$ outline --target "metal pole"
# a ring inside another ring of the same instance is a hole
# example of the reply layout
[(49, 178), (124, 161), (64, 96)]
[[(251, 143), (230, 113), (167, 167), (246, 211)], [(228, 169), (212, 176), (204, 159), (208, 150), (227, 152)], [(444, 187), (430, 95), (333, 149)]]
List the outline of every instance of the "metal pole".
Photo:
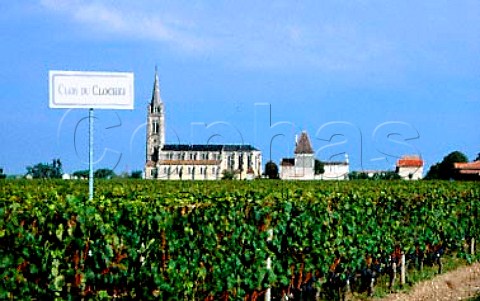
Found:
[(406, 253), (402, 252), (401, 259), (401, 273), (400, 282), (402, 286), (405, 285), (406, 281), (406, 273), (405, 258), (405, 254)]
[(93, 150), (94, 142), (94, 138), (93, 134), (94, 130), (94, 113), (93, 108), (90, 108), (89, 111), (89, 200), (93, 199), (94, 192), (93, 188), (94, 186), (93, 160), (94, 148)]

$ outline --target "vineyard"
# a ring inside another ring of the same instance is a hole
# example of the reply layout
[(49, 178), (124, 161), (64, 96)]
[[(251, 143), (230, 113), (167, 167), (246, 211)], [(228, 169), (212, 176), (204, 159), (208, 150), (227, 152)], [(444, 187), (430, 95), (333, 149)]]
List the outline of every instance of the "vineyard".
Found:
[(41, 300), (92, 298), (96, 300), (114, 298), (150, 300), (255, 300), (269, 289), (276, 300), (290, 288), (305, 283), (309, 279), (325, 279), (338, 259), (342, 258), (342, 276), (361, 271), (367, 258), (386, 258), (397, 250), (407, 255), (428, 251), (429, 247), (440, 246), (442, 252), (458, 255), (470, 261), (476, 260), (470, 253), (470, 242), (480, 238), (479, 212), (480, 186), (474, 182), (377, 181), (320, 182), (238, 181), (201, 182), (123, 181), (98, 181), (95, 198), (89, 202), (87, 183), (80, 181), (2, 181), (0, 192), (0, 299), (36, 299)]

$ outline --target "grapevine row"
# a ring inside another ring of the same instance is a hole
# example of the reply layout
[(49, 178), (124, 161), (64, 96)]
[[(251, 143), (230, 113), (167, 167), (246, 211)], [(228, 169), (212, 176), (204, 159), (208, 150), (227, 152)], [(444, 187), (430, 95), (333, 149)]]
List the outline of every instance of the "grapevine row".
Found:
[[(265, 181), (243, 182), (193, 182), (104, 181), (98, 185), (95, 199), (88, 201), (86, 183), (71, 181), (4, 181), (0, 193), (0, 299), (36, 296), (40, 299), (88, 297), (99, 299), (116, 296), (141, 299), (186, 300), (239, 300), (252, 299), (269, 288), (280, 290), (290, 284), (294, 273), (301, 272), (325, 276), (338, 253), (347, 258), (346, 269), (357, 270), (364, 264), (365, 254), (390, 254), (397, 243), (407, 253), (419, 246), (442, 243), (447, 249), (462, 252), (464, 243), (470, 238), (480, 238), (478, 221), (480, 190), (477, 183), (443, 182), (289, 182)], [(267, 257), (271, 259), (271, 270), (266, 267)]]

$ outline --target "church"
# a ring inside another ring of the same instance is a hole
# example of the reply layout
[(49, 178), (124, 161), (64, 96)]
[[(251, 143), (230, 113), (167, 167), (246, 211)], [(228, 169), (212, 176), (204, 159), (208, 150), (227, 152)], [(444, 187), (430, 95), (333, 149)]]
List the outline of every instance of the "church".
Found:
[(262, 156), (261, 151), (250, 145), (240, 144), (167, 144), (165, 138), (165, 107), (160, 95), (159, 81), (157, 71), (155, 71), (154, 86), (151, 100), (148, 107), (147, 124), (145, 179), (172, 180), (214, 180), (221, 179), (227, 174), (233, 175), (237, 179), (252, 179), (262, 176)]

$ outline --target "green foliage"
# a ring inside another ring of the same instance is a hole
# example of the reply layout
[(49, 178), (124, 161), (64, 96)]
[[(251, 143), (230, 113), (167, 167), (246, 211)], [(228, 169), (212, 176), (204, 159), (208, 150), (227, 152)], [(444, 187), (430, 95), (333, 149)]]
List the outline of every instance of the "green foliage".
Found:
[(80, 171), (75, 171), (72, 175), (75, 177), (84, 179), (88, 179), (89, 175), (89, 170), (78, 170)]
[(266, 163), (265, 168), (265, 175), (270, 179), (278, 179), (279, 177), (279, 170), (277, 164), (272, 161), (270, 161)]
[(54, 159), (51, 164), (38, 163), (32, 167), (33, 166), (28, 166), (27, 169), (27, 176), (30, 176), (35, 179), (39, 179), (40, 178), (45, 179), (49, 179), (62, 178), (63, 173), (62, 168), (62, 164), (60, 160), (61, 159)]
[(94, 172), (94, 178), (103, 179), (110, 179), (115, 177), (116, 175), (114, 171), (113, 170), (104, 168), (105, 169), (99, 169)]
[(141, 179), (142, 177), (142, 171), (140, 170), (134, 170), (136, 171), (132, 171), (130, 177), (130, 178), (135, 179)]
[(317, 159), (315, 159), (314, 170), (315, 175), (319, 175), (324, 173), (325, 171), (324, 167), (324, 163), (321, 161)]
[[(65, 299), (108, 299), (114, 296), (125, 299), (152, 300), (204, 300), (210, 295), (215, 301), (228, 294), (231, 300), (242, 300), (246, 293), (265, 291), (266, 287), (281, 288), (288, 284), (292, 272), (297, 273), (303, 263), (305, 272), (327, 272), (337, 250), (346, 258), (346, 268), (357, 269), (366, 254), (390, 253), (396, 241), (408, 252), (418, 242), (422, 244), (443, 242), (447, 247), (461, 253), (467, 237), (480, 238), (478, 221), (480, 190), (478, 184), (467, 182), (409, 182), (365, 181), (343, 182), (289, 182), (273, 181), (237, 182), (131, 181), (123, 180), (97, 181), (96, 198), (88, 200), (87, 186), (80, 181), (5, 181), (0, 193), (0, 299), (27, 299), (35, 297), (40, 300)], [(272, 261), (272, 271), (266, 271), (265, 262), (269, 256)], [(272, 241), (268, 240), (269, 230), (273, 231)]]
[(222, 173), (222, 180), (231, 180), (235, 179), (236, 175), (234, 171), (230, 170), (223, 170)]
[(458, 151), (454, 151), (443, 158), (443, 160), (439, 163), (432, 165), (427, 174), (425, 178), (429, 180), (434, 179), (450, 180), (451, 179), (459, 179), (459, 175), (456, 174), (454, 167), (454, 163), (468, 162), (468, 158), (462, 153)]
[(6, 178), (6, 174), (4, 174), (3, 168), (0, 168), (0, 179), (5, 179)]
[(369, 178), (368, 174), (364, 172), (353, 171), (349, 173), (348, 178), (351, 180), (358, 180), (369, 179)]
[(365, 179), (372, 180), (397, 180), (401, 179), (400, 175), (393, 171), (387, 171), (379, 173), (376, 173), (371, 176), (370, 176), (365, 172), (360, 172), (354, 171), (349, 173), (349, 179), (352, 180), (361, 180)]

